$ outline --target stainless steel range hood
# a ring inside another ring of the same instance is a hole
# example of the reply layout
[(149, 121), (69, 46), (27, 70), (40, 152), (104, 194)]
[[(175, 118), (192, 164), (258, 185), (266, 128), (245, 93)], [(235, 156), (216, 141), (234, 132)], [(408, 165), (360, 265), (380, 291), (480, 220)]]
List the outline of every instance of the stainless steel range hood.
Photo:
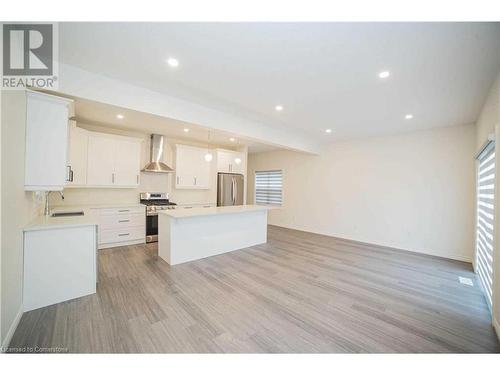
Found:
[(164, 140), (164, 136), (156, 134), (152, 134), (150, 142), (150, 163), (145, 166), (142, 171), (144, 172), (163, 173), (170, 173), (175, 170), (166, 164), (162, 162), (164, 148), (166, 144)]

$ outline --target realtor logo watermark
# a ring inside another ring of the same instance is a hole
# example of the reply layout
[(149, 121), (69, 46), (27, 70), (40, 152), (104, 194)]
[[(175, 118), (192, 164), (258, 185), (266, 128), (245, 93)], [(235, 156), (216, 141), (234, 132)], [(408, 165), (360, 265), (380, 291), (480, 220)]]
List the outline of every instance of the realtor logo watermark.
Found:
[(18, 23), (14, 24), (3, 24), (2, 33), (3, 31), (3, 52), (2, 89), (21, 89), (32, 88), (57, 89), (57, 81), (58, 66), (57, 62), (58, 44), (58, 32), (57, 24), (53, 23), (41, 23), (25, 24)]

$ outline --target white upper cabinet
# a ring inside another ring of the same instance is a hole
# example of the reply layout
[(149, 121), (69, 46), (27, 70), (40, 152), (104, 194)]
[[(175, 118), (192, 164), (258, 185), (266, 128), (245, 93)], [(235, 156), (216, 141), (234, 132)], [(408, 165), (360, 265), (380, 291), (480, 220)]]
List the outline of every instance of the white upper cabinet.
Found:
[(116, 140), (114, 146), (114, 166), (115, 180), (113, 184), (123, 186), (139, 186), (141, 145), (138, 141)]
[(217, 171), (224, 173), (231, 173), (244, 174), (244, 154), (240, 152), (231, 151), (227, 150), (217, 150)]
[(62, 190), (70, 176), (69, 169), (67, 165), (69, 104), (73, 101), (67, 99), (40, 93), (27, 91), (26, 120), (25, 167), (25, 190), (32, 191)]
[(244, 162), (244, 158), (243, 154), (238, 152), (239, 153), (234, 153), (231, 162), (231, 173), (244, 174), (245, 172)]
[(88, 140), (87, 184), (93, 186), (112, 186), (114, 182), (114, 138), (103, 136), (94, 133), (90, 133)]
[(66, 184), (68, 186), (85, 186), (87, 183), (87, 166), (88, 144), (88, 132), (84, 129), (77, 127), (75, 121), (70, 121), (68, 152), (68, 156), (69, 180)]
[(136, 140), (131, 138), (98, 133), (93, 132), (89, 132), (88, 139), (87, 178), (87, 186), (116, 187), (135, 187), (139, 185), (141, 144), (140, 140)]
[(217, 153), (217, 168), (218, 172), (229, 173), (231, 172), (232, 153), (227, 151), (218, 150)]
[(210, 171), (211, 163), (203, 159), (208, 149), (183, 145), (176, 145), (175, 186), (178, 189), (209, 189), (210, 185)]

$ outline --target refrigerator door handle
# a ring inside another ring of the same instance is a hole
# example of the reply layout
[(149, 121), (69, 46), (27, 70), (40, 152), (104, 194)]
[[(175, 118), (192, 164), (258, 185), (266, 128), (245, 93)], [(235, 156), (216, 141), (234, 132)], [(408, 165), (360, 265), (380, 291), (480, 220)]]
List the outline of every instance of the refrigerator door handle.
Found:
[(234, 204), (234, 198), (235, 182), (234, 177), (231, 177), (231, 202), (233, 206)]
[(233, 205), (236, 205), (236, 200), (238, 195), (238, 191), (236, 179), (234, 179), (234, 194)]

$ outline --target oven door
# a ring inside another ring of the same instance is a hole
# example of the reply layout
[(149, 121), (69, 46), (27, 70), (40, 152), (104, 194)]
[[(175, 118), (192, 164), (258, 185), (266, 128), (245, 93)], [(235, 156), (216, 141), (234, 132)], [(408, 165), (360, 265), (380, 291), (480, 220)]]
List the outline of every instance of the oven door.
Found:
[(152, 242), (157, 242), (158, 240), (158, 215), (159, 214), (156, 213), (152, 214), (148, 214), (146, 217), (146, 241), (147, 243)]

